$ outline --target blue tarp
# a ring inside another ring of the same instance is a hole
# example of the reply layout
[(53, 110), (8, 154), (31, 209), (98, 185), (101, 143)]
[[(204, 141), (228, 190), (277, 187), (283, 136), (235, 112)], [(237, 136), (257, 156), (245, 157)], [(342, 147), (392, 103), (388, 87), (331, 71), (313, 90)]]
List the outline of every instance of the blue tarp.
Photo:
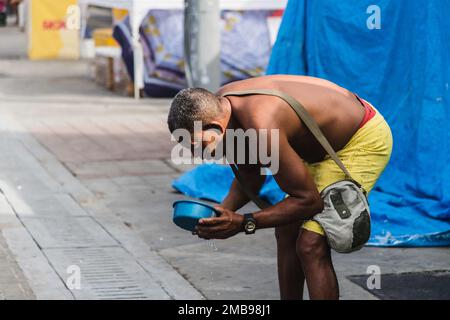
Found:
[[(379, 246), (450, 246), (450, 23), (450, 1), (446, 0), (377, 0), (348, 0), (339, 2), (326, 0), (290, 0), (284, 15), (277, 41), (273, 50), (267, 73), (274, 74), (280, 73), (309, 75), (328, 79), (356, 93), (373, 103), (383, 114), (391, 126), (394, 138), (394, 150), (390, 163), (370, 196), (373, 226), (369, 244)], [(231, 183), (232, 175), (228, 168), (206, 165), (195, 169), (174, 182), (174, 187), (188, 195), (222, 201)], [(380, 8), (381, 29), (368, 29), (367, 22), (373, 13), (366, 10), (374, 4)], [(270, 177), (264, 190), (271, 200), (280, 200), (282, 193)]]

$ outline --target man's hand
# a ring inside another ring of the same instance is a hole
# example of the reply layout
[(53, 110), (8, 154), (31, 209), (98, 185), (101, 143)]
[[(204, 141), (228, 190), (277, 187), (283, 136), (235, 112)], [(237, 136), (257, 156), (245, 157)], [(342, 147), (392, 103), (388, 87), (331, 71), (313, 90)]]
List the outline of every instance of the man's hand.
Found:
[(207, 239), (226, 239), (233, 236), (242, 231), (243, 216), (232, 211), (216, 205), (215, 209), (219, 212), (219, 216), (212, 218), (206, 218), (200, 219), (195, 232), (200, 238)]

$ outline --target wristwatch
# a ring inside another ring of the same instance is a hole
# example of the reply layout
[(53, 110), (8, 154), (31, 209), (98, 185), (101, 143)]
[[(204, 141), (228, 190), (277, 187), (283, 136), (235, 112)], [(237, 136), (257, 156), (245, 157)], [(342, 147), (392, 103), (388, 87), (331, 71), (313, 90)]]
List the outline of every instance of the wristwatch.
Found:
[(243, 227), (246, 234), (254, 234), (256, 229), (256, 221), (252, 213), (246, 213), (248, 214), (244, 214)]

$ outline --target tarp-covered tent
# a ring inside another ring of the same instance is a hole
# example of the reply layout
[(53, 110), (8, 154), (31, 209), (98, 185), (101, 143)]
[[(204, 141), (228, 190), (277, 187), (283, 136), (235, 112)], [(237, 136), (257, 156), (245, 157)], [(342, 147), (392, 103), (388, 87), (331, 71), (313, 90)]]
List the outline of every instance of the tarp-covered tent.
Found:
[[(170, 97), (174, 95), (181, 89), (187, 86), (185, 75), (183, 41), (184, 14), (182, 10), (150, 10), (144, 19), (140, 29), (141, 43), (144, 54), (144, 90), (148, 96), (157, 97)], [(264, 74), (270, 55), (272, 45), (270, 41), (270, 32), (267, 20), (274, 10), (257, 10), (235, 11), (227, 10), (221, 12), (221, 67), (223, 84), (233, 81), (240, 80), (253, 76), (259, 76)], [(134, 58), (130, 20), (126, 18), (114, 27), (114, 36), (122, 48), (122, 56), (131, 78), (134, 78)], [(252, 34), (247, 33), (249, 29), (253, 30)]]
[[(450, 246), (450, 29), (448, 14), (450, 10), (450, 1), (446, 0), (377, 0), (348, 0), (339, 2), (324, 0), (290, 0), (284, 15), (277, 41), (273, 49), (268, 74), (284, 73), (310, 75), (328, 79), (357, 93), (374, 104), (383, 114), (391, 126), (394, 137), (394, 149), (390, 164), (370, 196), (373, 225), (370, 244), (382, 246)], [(174, 186), (189, 195), (219, 200), (225, 195), (227, 186), (232, 177), (229, 169), (209, 166), (202, 166), (175, 181)], [(220, 176), (221, 184), (211, 192), (211, 185), (207, 185), (208, 190), (203, 190), (202, 182), (206, 173), (209, 179)], [(274, 199), (280, 195), (272, 178), (264, 191)]]
[[(135, 88), (135, 98), (139, 98), (139, 89), (144, 88), (144, 71), (144, 64), (142, 60), (142, 50), (139, 39), (140, 35), (139, 29), (144, 18), (149, 10), (166, 10), (168, 9), (179, 10), (184, 8), (184, 0), (167, 0), (163, 1), (159, 0), (78, 0), (81, 17), (81, 35), (85, 35), (87, 24), (87, 11), (89, 5), (127, 10), (130, 15), (130, 33), (133, 57), (136, 62), (133, 67), (133, 71)], [(219, 2), (221, 10), (277, 10), (286, 6), (286, 0), (221, 0)], [(163, 81), (159, 82), (154, 79), (153, 83), (157, 86), (163, 87), (167, 84)]]

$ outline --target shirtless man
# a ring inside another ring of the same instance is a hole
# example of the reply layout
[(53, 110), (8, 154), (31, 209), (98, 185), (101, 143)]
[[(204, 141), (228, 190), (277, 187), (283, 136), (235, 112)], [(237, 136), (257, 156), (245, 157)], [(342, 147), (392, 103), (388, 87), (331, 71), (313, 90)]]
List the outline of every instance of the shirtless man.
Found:
[[(281, 299), (302, 299), (305, 279), (311, 299), (339, 299), (339, 289), (332, 263), (330, 250), (322, 227), (310, 218), (323, 210), (323, 202), (319, 192), (332, 183), (345, 178), (344, 174), (331, 159), (287, 103), (278, 97), (269, 95), (223, 96), (226, 92), (254, 89), (274, 89), (290, 95), (302, 104), (315, 120), (344, 164), (356, 180), (369, 192), (388, 163), (392, 148), (392, 137), (388, 124), (374, 107), (347, 90), (326, 80), (305, 76), (273, 75), (238, 81), (225, 85), (215, 94), (202, 89), (183, 89), (173, 100), (168, 118), (170, 132), (180, 128), (186, 129), (193, 133), (193, 121), (202, 121), (201, 137), (192, 137), (192, 141), (202, 141), (204, 149), (224, 138), (225, 129), (279, 129), (279, 141), (267, 141), (279, 144), (279, 168), (274, 177), (279, 186), (288, 196), (282, 201), (265, 209), (244, 216), (235, 212), (250, 201), (235, 179), (224, 201), (217, 208), (220, 213), (219, 217), (200, 220), (196, 233), (203, 239), (225, 239), (245, 231), (245, 226), (248, 221), (256, 223), (256, 229), (275, 228), (280, 293)], [(258, 193), (265, 179), (260, 173), (261, 165), (238, 164), (239, 170), (254, 192)]]

